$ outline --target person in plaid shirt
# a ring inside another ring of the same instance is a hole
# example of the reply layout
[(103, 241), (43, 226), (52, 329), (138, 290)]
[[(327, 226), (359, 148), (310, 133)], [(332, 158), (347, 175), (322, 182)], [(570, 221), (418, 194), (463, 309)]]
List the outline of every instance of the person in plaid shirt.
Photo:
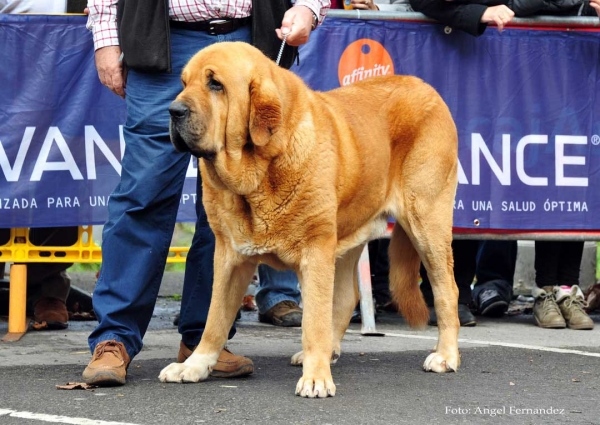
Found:
[[(180, 74), (187, 61), (200, 49), (220, 41), (251, 41), (251, 26), (247, 18), (252, 15), (252, 0), (168, 0), (169, 10), (172, 72), (149, 73), (129, 69), (125, 78), (117, 28), (117, 0), (88, 0), (88, 27), (93, 33), (96, 65), (100, 81), (113, 92), (126, 100), (128, 117), (122, 131), (126, 146), (122, 162), (121, 181), (110, 196), (108, 218), (103, 231), (103, 264), (93, 297), (94, 309), (100, 323), (88, 338), (93, 357), (83, 373), (85, 383), (106, 386), (125, 384), (127, 368), (131, 360), (142, 348), (142, 340), (152, 316), (174, 228), (190, 154), (176, 152), (170, 142), (168, 107), (181, 90)], [(207, 315), (211, 296), (213, 275), (214, 236), (208, 224), (202, 204), (201, 180), (198, 175), (196, 208), (198, 219), (194, 236), (187, 258), (179, 326), (182, 337), (178, 361), (184, 361), (200, 341)], [(280, 27), (276, 31), (280, 39), (287, 33), (287, 44), (297, 46), (307, 42), (311, 32), (324, 17), (329, 7), (329, 0), (298, 0), (285, 14)], [(251, 360), (224, 349), (211, 376), (230, 377), (252, 374), (254, 368)], [(225, 20), (217, 34), (205, 30), (210, 20)], [(236, 333), (232, 327), (230, 338)]]

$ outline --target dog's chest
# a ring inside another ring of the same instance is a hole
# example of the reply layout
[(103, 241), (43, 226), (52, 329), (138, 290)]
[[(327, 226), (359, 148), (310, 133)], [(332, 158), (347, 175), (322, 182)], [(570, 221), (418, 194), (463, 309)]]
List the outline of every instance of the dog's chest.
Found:
[(269, 249), (262, 245), (256, 244), (251, 241), (244, 241), (242, 242), (233, 238), (232, 238), (231, 242), (233, 247), (235, 251), (243, 255), (247, 256), (251, 256), (262, 255), (270, 252)]

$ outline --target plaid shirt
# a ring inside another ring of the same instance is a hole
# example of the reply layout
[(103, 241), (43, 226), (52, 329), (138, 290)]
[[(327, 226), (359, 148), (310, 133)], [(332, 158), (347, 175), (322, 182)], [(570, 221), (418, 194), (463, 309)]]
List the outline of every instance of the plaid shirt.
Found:
[[(243, 18), (251, 15), (252, 0), (169, 0), (169, 15), (171, 20), (191, 22), (223, 18)], [(89, 0), (88, 4), (89, 12), (87, 28), (93, 31), (94, 45), (96, 50), (102, 47), (119, 45), (116, 20), (116, 9), (118, 0)], [(330, 0), (296, 0), (295, 5), (308, 6), (319, 19), (319, 23), (323, 20), (330, 4)]]

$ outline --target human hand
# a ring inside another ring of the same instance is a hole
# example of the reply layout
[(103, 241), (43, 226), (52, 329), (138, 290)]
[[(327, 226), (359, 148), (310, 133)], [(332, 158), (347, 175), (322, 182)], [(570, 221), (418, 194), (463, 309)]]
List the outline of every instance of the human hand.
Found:
[(95, 51), (95, 61), (100, 82), (113, 92), (123, 98), (125, 97), (125, 83), (122, 62), (120, 61), (121, 49), (117, 46), (106, 46)]
[(589, 0), (590, 4), (591, 7), (595, 10), (599, 17), (600, 17), (600, 0)]
[(379, 10), (378, 6), (374, 3), (374, 0), (351, 0), (351, 4), (353, 9), (368, 10), (375, 10), (375, 11)]
[(514, 13), (511, 9), (504, 5), (494, 6), (488, 7), (484, 13), (481, 18), (481, 23), (495, 23), (497, 26), (499, 32), (503, 32), (504, 26), (512, 20), (514, 16)]
[(313, 20), (313, 13), (311, 9), (305, 6), (299, 5), (288, 9), (284, 16), (281, 27), (280, 29), (276, 29), (277, 36), (282, 40), (284, 34), (288, 34), (286, 41), (287, 44), (293, 46), (298, 46), (307, 42), (311, 33)]

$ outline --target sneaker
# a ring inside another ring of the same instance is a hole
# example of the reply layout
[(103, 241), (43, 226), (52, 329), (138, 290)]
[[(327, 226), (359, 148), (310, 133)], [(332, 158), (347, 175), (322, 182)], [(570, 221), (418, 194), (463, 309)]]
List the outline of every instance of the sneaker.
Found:
[(554, 292), (552, 287), (545, 287), (541, 288), (535, 287), (532, 290), (532, 295), (535, 299), (533, 310), (534, 317), (538, 326), (545, 328), (552, 328), (557, 329), (566, 327), (566, 324), (561, 312), (557, 304)]
[(565, 320), (569, 328), (579, 330), (590, 330), (594, 328), (594, 323), (584, 310), (587, 306), (583, 293), (577, 284), (571, 287), (567, 286), (554, 287), (554, 292), (556, 301)]
[(486, 289), (480, 292), (477, 299), (478, 313), (480, 315), (490, 317), (502, 317), (508, 309), (509, 304), (497, 290), (489, 288), (491, 289)]
[(115, 386), (124, 385), (126, 381), (126, 374), (130, 359), (123, 344), (115, 340), (103, 341), (96, 345), (91, 361), (85, 369), (82, 375), (86, 384), (101, 386)]
[(279, 303), (274, 306), (265, 313), (259, 313), (258, 317), (260, 322), (272, 324), (276, 326), (289, 327), (300, 327), (302, 320), (302, 310), (296, 302), (288, 300)]
[(46, 330), (66, 329), (68, 326), (68, 313), (65, 302), (56, 298), (42, 298), (34, 305), (34, 320), (37, 325), (33, 328), (40, 330)]
[[(458, 304), (458, 312), (459, 322), (461, 327), (472, 327), (477, 325), (476, 320), (469, 307), (465, 304)], [(431, 326), (437, 326), (437, 316), (434, 307), (429, 307), (430, 317), (428, 323)]]
[[(246, 357), (238, 356), (234, 354), (225, 347), (220, 354), (216, 364), (211, 372), (210, 376), (220, 378), (229, 378), (249, 375), (253, 373), (254, 367), (252, 360)], [(190, 357), (196, 347), (190, 349), (182, 342), (180, 342), (180, 349), (178, 355), (177, 362), (182, 363), (189, 357)]]

